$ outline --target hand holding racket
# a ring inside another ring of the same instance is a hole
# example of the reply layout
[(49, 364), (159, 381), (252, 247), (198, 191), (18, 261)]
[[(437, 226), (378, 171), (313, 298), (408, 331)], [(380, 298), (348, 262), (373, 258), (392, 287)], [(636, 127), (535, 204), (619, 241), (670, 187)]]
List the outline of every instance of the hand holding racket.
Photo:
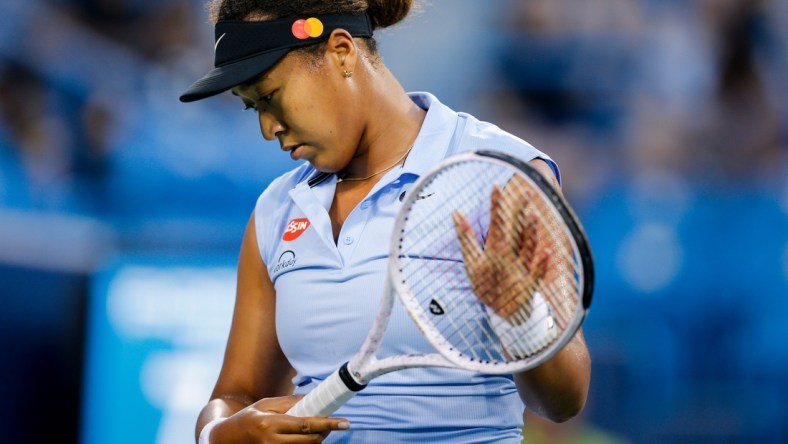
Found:
[[(593, 286), (593, 264), (586, 236), (574, 213), (558, 192), (531, 166), (513, 157), (492, 151), (459, 154), (443, 161), (415, 183), (407, 195), (395, 222), (390, 251), (388, 276), (380, 310), (369, 334), (358, 353), (290, 409), (287, 414), (298, 416), (328, 416), (376, 377), (390, 372), (407, 368), (433, 366), (461, 368), (481, 373), (502, 374), (521, 372), (545, 362), (569, 342), (582, 323), (590, 305)], [(394, 291), (419, 329), (440, 354), (376, 357), (394, 302)]]

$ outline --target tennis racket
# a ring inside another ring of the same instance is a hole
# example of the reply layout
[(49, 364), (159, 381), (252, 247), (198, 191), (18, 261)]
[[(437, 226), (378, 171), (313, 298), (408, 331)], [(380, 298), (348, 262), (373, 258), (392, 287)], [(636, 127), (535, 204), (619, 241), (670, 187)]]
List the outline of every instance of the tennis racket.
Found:
[[(295, 416), (329, 416), (376, 377), (402, 369), (431, 366), (460, 368), (487, 374), (505, 374), (523, 371), (543, 363), (568, 343), (582, 323), (590, 306), (593, 287), (593, 262), (585, 233), (573, 211), (563, 198), (537, 170), (519, 159), (495, 151), (480, 151), (460, 154), (446, 159), (419, 179), (407, 194), (395, 221), (391, 242), (386, 286), (375, 322), (358, 353), (317, 386), (286, 413)], [(376, 358), (393, 306), (395, 293), (415, 323), (438, 353)]]

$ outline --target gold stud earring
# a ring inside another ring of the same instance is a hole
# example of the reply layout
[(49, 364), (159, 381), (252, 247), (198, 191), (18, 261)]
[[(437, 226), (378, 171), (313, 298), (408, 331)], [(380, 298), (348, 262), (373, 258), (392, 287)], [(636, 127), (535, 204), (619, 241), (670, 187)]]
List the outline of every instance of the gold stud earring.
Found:
[(344, 69), (344, 74), (343, 72), (344, 78), (348, 78), (352, 77), (353, 73), (351, 71), (345, 70)]

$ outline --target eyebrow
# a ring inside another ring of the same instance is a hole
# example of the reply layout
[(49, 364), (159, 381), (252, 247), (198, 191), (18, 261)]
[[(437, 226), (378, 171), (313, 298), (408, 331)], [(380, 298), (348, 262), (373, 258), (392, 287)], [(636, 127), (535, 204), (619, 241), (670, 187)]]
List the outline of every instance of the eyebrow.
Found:
[[(231, 94), (245, 101), (248, 100), (253, 100), (246, 96), (246, 94), (242, 95), (238, 93), (236, 89), (240, 88), (244, 93), (248, 92), (250, 89), (246, 84), (242, 84), (235, 87), (230, 90)], [(253, 88), (252, 91), (254, 91)]]
[(247, 89), (268, 79), (268, 73), (266, 72), (256, 76), (249, 80), (240, 84), (239, 86)]
[(235, 91), (235, 88), (240, 88), (246, 90), (250, 89), (259, 95), (260, 91), (257, 85), (264, 80), (268, 79), (268, 73), (266, 72), (238, 85), (231, 90), (232, 94), (239, 97), (243, 98)]

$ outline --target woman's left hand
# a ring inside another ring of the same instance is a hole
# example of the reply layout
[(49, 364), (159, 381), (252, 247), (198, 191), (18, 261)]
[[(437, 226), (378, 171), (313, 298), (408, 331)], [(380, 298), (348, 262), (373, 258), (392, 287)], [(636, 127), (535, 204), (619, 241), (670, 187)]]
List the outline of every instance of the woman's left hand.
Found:
[(482, 248), (467, 216), (458, 211), (454, 213), (453, 218), (468, 276), (475, 294), (489, 307), (512, 324), (521, 324), (528, 319), (521, 313), (530, 313), (534, 293), (542, 286), (551, 281), (553, 275), (550, 264), (551, 250), (544, 239), (537, 235), (544, 230), (536, 228), (541, 222), (532, 213), (528, 198), (529, 194), (521, 180), (515, 176), (506, 186), (506, 193), (494, 185), (491, 195), (490, 224), (487, 238)]

